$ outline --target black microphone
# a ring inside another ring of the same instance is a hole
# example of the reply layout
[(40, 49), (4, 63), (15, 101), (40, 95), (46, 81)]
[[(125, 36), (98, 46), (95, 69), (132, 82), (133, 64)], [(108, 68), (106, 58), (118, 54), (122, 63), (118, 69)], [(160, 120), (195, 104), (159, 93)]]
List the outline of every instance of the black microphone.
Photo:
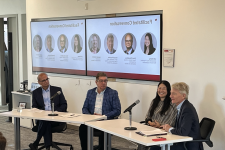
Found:
[(58, 116), (58, 114), (55, 114), (54, 111), (54, 103), (53, 99), (57, 96), (61, 94), (61, 91), (59, 91), (53, 95), (50, 99), (51, 101), (52, 106), (51, 110), (52, 108), (52, 113), (50, 114), (47, 115), (49, 116)]
[(136, 101), (125, 110), (124, 113), (128, 112), (126, 111), (131, 111), (131, 110), (134, 106), (140, 102), (140, 100), (138, 100)]
[(50, 99), (51, 100), (55, 98), (57, 96), (61, 94), (61, 91), (59, 91), (53, 95)]

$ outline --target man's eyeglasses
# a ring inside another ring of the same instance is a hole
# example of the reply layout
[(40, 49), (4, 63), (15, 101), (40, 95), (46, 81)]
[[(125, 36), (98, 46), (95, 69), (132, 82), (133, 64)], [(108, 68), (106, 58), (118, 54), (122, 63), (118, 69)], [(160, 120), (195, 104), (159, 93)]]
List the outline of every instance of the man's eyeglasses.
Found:
[(128, 42), (126, 43), (131, 42), (132, 42), (132, 40), (125, 40), (125, 42)]
[(41, 82), (44, 82), (49, 80), (49, 78), (48, 78), (44, 80), (39, 81)]
[(103, 83), (103, 82), (107, 83), (109, 81), (107, 80), (98, 80), (98, 82)]

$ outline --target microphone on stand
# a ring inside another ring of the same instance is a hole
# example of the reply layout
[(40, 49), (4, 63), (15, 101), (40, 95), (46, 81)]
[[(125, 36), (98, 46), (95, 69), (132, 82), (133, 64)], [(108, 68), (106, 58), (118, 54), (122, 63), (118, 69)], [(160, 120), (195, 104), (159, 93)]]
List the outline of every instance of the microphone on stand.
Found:
[(55, 114), (54, 111), (54, 98), (62, 93), (60, 92), (62, 91), (59, 91), (56, 93), (50, 98), (52, 106), (52, 113), (50, 114), (47, 115), (49, 116), (58, 116), (58, 114)]
[(133, 104), (128, 107), (124, 112), (125, 114), (128, 110), (129, 111), (129, 115), (130, 127), (126, 127), (123, 129), (128, 130), (136, 130), (137, 128), (136, 127), (132, 127), (132, 112), (131, 111), (133, 107), (139, 103), (140, 103), (140, 100), (136, 100)]
[(140, 102), (140, 100), (136, 100), (133, 104), (128, 107), (124, 112), (125, 114), (127, 111), (131, 111), (132, 108)]
[(61, 94), (61, 91), (59, 91), (53, 95), (50, 99), (51, 100), (52, 100), (57, 96)]

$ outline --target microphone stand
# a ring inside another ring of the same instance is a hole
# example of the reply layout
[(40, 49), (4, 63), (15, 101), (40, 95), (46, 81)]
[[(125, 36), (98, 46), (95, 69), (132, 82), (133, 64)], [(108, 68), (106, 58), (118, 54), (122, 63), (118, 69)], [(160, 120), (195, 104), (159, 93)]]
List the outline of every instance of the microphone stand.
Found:
[(137, 128), (136, 127), (132, 127), (132, 113), (130, 109), (129, 111), (129, 115), (130, 127), (126, 127), (123, 129), (128, 130), (137, 130)]
[(58, 114), (55, 114), (54, 111), (54, 97), (51, 101), (52, 107), (51, 106), (52, 110), (52, 113), (50, 114), (47, 115), (49, 116), (58, 116)]

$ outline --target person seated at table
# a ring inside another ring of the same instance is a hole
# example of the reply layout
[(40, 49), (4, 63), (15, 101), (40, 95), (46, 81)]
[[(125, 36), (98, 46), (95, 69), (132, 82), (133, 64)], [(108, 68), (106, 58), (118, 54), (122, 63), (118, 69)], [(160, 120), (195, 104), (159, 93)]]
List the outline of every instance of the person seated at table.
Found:
[[(174, 104), (172, 104), (170, 96), (170, 91), (171, 89), (169, 81), (163, 80), (158, 85), (156, 96), (152, 101), (150, 105), (149, 109), (146, 115), (145, 123), (150, 126), (158, 128), (162, 125), (167, 124), (174, 126), (176, 118), (177, 111)], [(140, 150), (149, 149), (149, 147), (139, 144), (138, 145), (138, 150)]]
[[(112, 89), (109, 87), (107, 87), (107, 82), (108, 82), (106, 73), (100, 72), (99, 72), (96, 77), (96, 81), (95, 82), (97, 86), (95, 88), (88, 90), (87, 94), (82, 110), (83, 114), (102, 115), (108, 116), (107, 117), (107, 119), (113, 119), (121, 114), (121, 106), (117, 91)], [(79, 126), (79, 134), (81, 145), (82, 150), (87, 150), (87, 126), (83, 124)], [(100, 146), (100, 150), (103, 150), (104, 146), (104, 134), (102, 131), (102, 135), (99, 138), (101, 144), (98, 146)]]
[[(61, 92), (61, 94), (55, 97), (54, 100), (54, 110), (60, 112), (66, 112), (67, 108), (67, 103), (64, 96), (61, 88), (60, 87), (52, 86), (49, 83), (49, 79), (46, 73), (40, 73), (37, 78), (38, 79), (38, 83), (42, 86), (33, 91), (32, 96), (32, 108), (36, 108), (42, 110), (50, 111), (52, 110), (51, 106), (50, 97), (52, 96), (59, 91)], [(49, 150), (52, 143), (52, 135), (51, 128), (54, 127), (58, 126), (62, 123), (58, 122), (40, 120), (38, 122), (38, 126), (37, 137), (34, 143), (29, 144), (29, 146), (31, 149), (32, 150), (36, 150), (40, 141), (43, 135), (46, 149)]]
[[(188, 101), (189, 87), (186, 83), (182, 82), (177, 82), (179, 83), (174, 83), (172, 86), (171, 93), (170, 98), (171, 96), (172, 103), (176, 105), (178, 113), (176, 118), (176, 122), (174, 127), (170, 127), (172, 126), (168, 124), (162, 125), (162, 126), (164, 130), (171, 133), (175, 135), (186, 136), (192, 137), (194, 139), (201, 139), (200, 133), (200, 129), (199, 120), (196, 110), (192, 104)], [(203, 150), (203, 147), (202, 142), (188, 142), (187, 141), (186, 146), (188, 150)], [(170, 150), (185, 150), (183, 141), (178, 143), (174, 143), (171, 147)], [(160, 150), (160, 147), (155, 146), (150, 149), (151, 150)]]
[(5, 137), (3, 136), (1, 132), (0, 133), (0, 150), (5, 150), (7, 141)]

